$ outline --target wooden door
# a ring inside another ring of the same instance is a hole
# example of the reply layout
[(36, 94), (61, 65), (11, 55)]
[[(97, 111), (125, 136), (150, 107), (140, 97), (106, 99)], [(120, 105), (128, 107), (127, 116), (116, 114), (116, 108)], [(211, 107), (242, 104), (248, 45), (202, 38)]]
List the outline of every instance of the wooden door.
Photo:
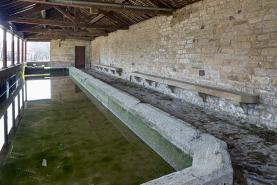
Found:
[(85, 68), (85, 46), (75, 46), (75, 67), (78, 68)]

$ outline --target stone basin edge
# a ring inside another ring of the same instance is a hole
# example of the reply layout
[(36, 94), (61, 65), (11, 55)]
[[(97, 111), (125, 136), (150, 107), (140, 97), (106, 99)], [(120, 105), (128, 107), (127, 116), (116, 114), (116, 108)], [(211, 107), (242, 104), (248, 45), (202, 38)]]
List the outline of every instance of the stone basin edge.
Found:
[[(107, 84), (89, 75), (74, 67), (69, 67), (69, 74), (73, 81), (77, 81), (79, 85), (83, 86), (87, 91), (96, 98), (106, 107), (112, 112), (133, 131), (140, 137), (141, 136), (130, 122), (129, 115), (131, 115), (145, 123), (153, 130), (160, 134), (171, 143), (193, 158), (192, 166), (189, 167), (142, 184), (143, 185), (198, 185), (202, 184), (211, 185), (233, 185), (233, 170), (230, 156), (228, 152), (226, 143), (209, 134), (201, 132), (191, 125), (164, 112), (157, 108), (145, 103), (141, 103), (138, 99)], [(162, 157), (164, 158), (163, 153), (155, 150), (155, 147), (149, 146), (154, 150)], [(119, 111), (117, 105), (126, 112)]]

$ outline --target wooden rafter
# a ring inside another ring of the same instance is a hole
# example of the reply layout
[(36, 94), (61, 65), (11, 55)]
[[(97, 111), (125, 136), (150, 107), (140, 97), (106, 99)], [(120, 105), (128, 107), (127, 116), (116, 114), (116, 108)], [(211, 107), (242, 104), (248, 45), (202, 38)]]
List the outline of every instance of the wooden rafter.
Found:
[(119, 25), (126, 26), (126, 23), (121, 20), (118, 18), (114, 16), (112, 12), (108, 12), (104, 10), (99, 9), (99, 12), (105, 16), (108, 17), (113, 20), (117, 22)]
[(55, 9), (63, 15), (73, 22), (75, 22), (75, 18), (70, 15), (70, 14), (64, 11), (59, 7), (58, 6), (54, 6)]
[(36, 35), (29, 35), (31, 36), (27, 36), (26, 39), (29, 40), (29, 39), (34, 40), (46, 40), (50, 39), (48, 40), (57, 39), (71, 39), (86, 40), (92, 40), (96, 38), (94, 37), (85, 37), (71, 36), (67, 36), (51, 35), (44, 35), (40, 36)]
[[(90, 7), (95, 8), (99, 8), (104, 9), (108, 11), (116, 11), (127, 12), (131, 12), (139, 14), (143, 14), (158, 15), (170, 15), (172, 14), (174, 10), (172, 9), (163, 10), (147, 9), (147, 7), (138, 7), (139, 6), (133, 6), (137, 8), (128, 8), (123, 6), (121, 7), (113, 7), (110, 5), (114, 5), (117, 3), (100, 2), (107, 5), (109, 5), (110, 6), (94, 5), (75, 4), (59, 2), (49, 2), (42, 0), (18, 0), (20, 1), (36, 3), (39, 3), (51, 5), (69, 6), (73, 7), (86, 8)], [(149, 8), (154, 8), (152, 7), (148, 7)]]
[(80, 23), (69, 22), (50, 20), (29, 18), (19, 17), (8, 17), (6, 21), (18, 23), (32, 24), (49, 25), (54, 26), (73, 27), (87, 28), (102, 29), (110, 29), (115, 30), (124, 29), (128, 29), (128, 27), (126, 26), (105, 25), (98, 25), (94, 24)]
[(94, 33), (82, 31), (75, 32), (75, 31), (60, 30), (54, 29), (20, 29), (21, 32), (32, 33), (36, 33), (53, 34), (68, 35), (72, 35), (89, 36), (107, 36), (107, 34), (105, 33)]

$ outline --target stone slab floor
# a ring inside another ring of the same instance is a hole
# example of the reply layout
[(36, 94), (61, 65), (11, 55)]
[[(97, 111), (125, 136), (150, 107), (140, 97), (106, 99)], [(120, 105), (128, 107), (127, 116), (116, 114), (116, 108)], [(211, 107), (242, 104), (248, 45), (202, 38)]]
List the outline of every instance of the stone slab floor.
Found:
[(83, 71), (89, 74), (137, 98), (142, 102), (148, 103), (188, 123), (203, 131), (211, 134), (227, 143), (229, 152), (230, 153), (234, 170), (234, 184), (238, 184), (243, 185), (248, 184), (277, 185), (277, 133), (259, 128), (252, 124), (244, 122), (238, 119), (233, 118), (226, 115), (191, 104), (183, 100), (178, 99), (144, 87), (119, 78), (108, 75), (92, 69)]

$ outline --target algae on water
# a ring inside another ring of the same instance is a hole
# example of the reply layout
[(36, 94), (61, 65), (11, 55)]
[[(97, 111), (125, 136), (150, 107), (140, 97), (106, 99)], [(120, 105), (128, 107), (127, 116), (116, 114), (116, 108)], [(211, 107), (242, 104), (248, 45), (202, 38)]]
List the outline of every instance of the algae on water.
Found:
[(17, 132), (12, 143), (13, 147), (8, 154), (3, 165), (0, 170), (0, 185), (21, 185), (46, 184), (61, 185), (110, 184), (135, 185), (143, 183), (170, 173), (174, 172), (174, 169), (145, 144), (133, 133), (126, 134), (127, 127), (123, 135), (97, 108), (82, 92), (75, 92), (75, 84), (67, 77), (51, 79), (51, 100), (30, 101), (17, 130)]

